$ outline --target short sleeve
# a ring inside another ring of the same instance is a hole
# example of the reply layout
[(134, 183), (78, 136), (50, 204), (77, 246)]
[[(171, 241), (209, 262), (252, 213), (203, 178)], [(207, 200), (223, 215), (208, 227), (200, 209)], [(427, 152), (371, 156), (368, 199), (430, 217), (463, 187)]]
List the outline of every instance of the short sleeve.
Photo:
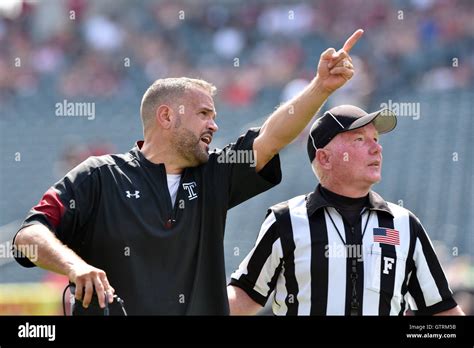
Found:
[[(59, 240), (74, 250), (78, 250), (84, 238), (84, 227), (88, 222), (94, 211), (94, 206), (98, 199), (99, 190), (98, 169), (94, 164), (95, 158), (91, 157), (73, 169), (64, 177), (47, 190), (37, 204), (28, 213), (19, 230), (35, 224), (41, 224), (45, 226), (54, 233)], [(16, 254), (15, 258), (17, 262), (26, 267), (34, 267), (34, 264), (25, 256)]]
[(219, 185), (219, 190), (225, 190), (228, 195), (228, 209), (233, 207), (273, 187), (281, 182), (281, 172), (279, 156), (278, 154), (271, 159), (262, 170), (256, 173), (256, 160), (253, 150), (253, 142), (258, 135), (260, 130), (259, 128), (248, 129), (246, 134), (239, 137), (237, 141), (228, 145), (223, 150), (215, 150), (210, 156), (209, 163), (209, 167), (216, 172), (212, 173), (217, 176), (216, 181)]
[(275, 214), (271, 211), (262, 225), (255, 245), (253, 248), (240, 264), (238, 269), (231, 275), (230, 285), (236, 286), (242, 289), (256, 302), (264, 306), (275, 287), (277, 280), (282, 268), (283, 261), (283, 252), (281, 242), (277, 230)]
[(413, 256), (414, 267), (408, 285), (408, 302), (411, 308), (416, 315), (432, 315), (455, 307), (458, 305), (452, 297), (452, 292), (448, 284), (447, 280), (428, 235), (419, 221), (415, 216), (411, 214), (410, 219), (410, 227), (415, 233), (416, 238)]

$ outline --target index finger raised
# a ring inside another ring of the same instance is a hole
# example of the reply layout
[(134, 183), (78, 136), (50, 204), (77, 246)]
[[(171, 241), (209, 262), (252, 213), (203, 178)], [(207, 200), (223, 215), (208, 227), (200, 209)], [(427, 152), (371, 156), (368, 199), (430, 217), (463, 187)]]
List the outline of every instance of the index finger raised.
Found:
[(349, 53), (350, 51), (363, 34), (365, 32), (361, 29), (358, 29), (347, 39), (343, 46), (343, 50)]

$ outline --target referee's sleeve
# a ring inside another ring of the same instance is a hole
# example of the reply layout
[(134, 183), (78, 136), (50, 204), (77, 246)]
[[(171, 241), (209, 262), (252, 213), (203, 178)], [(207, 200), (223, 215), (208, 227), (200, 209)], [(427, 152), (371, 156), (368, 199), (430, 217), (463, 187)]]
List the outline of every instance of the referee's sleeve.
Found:
[(231, 275), (230, 285), (236, 286), (242, 289), (255, 301), (261, 305), (264, 306), (269, 296), (274, 289), (280, 272), (282, 267), (283, 252), (281, 242), (277, 230), (277, 225), (274, 213), (270, 212), (262, 225), (255, 245), (253, 248), (240, 264), (238, 269)]
[(445, 275), (435, 252), (432, 244), (426, 232), (420, 222), (412, 213), (410, 216), (410, 228), (414, 231), (415, 241), (415, 245), (413, 257), (414, 264), (414, 268), (408, 284), (409, 295), (408, 300), (411, 308), (416, 315), (432, 315), (456, 307), (457, 304), (452, 297), (452, 292), (449, 286)]

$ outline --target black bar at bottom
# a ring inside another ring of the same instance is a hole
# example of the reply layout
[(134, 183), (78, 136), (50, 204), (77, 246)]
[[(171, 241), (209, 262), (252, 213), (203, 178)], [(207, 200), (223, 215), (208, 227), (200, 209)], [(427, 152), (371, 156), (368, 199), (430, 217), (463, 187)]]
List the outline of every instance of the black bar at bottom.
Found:
[(0, 316), (0, 344), (2, 348), (12, 344), (28, 344), (38, 343), (43, 345), (51, 343), (74, 344), (103, 344), (188, 343), (227, 343), (240, 344), (251, 343), (258, 344), (273, 343), (288, 344), (314, 343), (389, 344), (405, 344), (412, 345), (427, 344), (431, 346), (439, 344), (455, 346), (461, 345), (472, 347), (474, 343), (474, 317), (333, 317), (111, 317)]

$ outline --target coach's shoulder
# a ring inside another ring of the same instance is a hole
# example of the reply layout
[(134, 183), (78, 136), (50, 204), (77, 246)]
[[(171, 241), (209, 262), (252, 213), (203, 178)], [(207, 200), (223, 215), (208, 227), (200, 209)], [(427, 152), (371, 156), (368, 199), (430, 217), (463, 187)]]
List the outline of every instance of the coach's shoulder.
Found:
[(121, 166), (126, 163), (132, 161), (132, 157), (127, 154), (106, 154), (108, 155), (94, 156), (89, 157), (74, 168), (68, 173), (68, 177), (80, 177), (89, 176), (101, 170), (99, 169), (105, 167), (117, 166)]
[(106, 158), (111, 156), (107, 155), (105, 156), (91, 156), (82, 162), (72, 169), (66, 174), (65, 179), (77, 184), (96, 173), (99, 168), (104, 166), (108, 164), (109, 160)]
[(122, 155), (102, 155), (100, 156), (91, 156), (89, 157), (77, 166), (76, 168), (82, 171), (87, 171), (91, 172), (101, 167), (111, 165), (115, 165), (124, 160), (119, 157)]

